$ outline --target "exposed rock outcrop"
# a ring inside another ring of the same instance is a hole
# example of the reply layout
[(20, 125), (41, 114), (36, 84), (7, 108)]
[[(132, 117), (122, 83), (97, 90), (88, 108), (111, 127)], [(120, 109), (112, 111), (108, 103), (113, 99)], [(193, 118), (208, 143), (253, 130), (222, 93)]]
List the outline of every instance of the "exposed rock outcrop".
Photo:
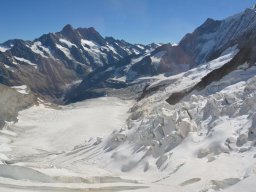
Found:
[(35, 95), (31, 94), (32, 93), (26, 94), (24, 94), (20, 93), (14, 89), (1, 84), (0, 85), (0, 128), (4, 126), (5, 121), (14, 121), (18, 120), (16, 118), (18, 114), (18, 110), (19, 111), (33, 105), (34, 103), (35, 105), (37, 101)]

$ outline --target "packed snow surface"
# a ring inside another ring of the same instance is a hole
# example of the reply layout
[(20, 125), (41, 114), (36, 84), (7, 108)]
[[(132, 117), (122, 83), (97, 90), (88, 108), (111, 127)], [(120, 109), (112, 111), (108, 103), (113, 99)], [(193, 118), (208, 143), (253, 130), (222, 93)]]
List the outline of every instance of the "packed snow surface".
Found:
[(35, 67), (36, 69), (37, 67), (38, 66), (34, 63), (33, 63), (30, 61), (26, 59), (14, 56), (14, 59), (15, 57), (16, 61), (21, 62), (23, 62), (30, 65)]
[(20, 93), (25, 94), (29, 94), (29, 90), (27, 86), (26, 85), (23, 85), (19, 86), (13, 86), (12, 88), (14, 89)]
[(70, 48), (74, 47), (72, 46), (77, 47), (76, 45), (65, 39), (59, 39), (59, 41), (65, 44)]
[(1, 46), (0, 47), (0, 52), (6, 52), (9, 48)]
[[(27, 110), (23, 111), (19, 114), (19, 120), (15, 125), (15, 130), (20, 131), (26, 131), (26, 127), (28, 132), (21, 133), (15, 144), (18, 147), (25, 148), (23, 152), (28, 152), (31, 150), (41, 150), (50, 151), (55, 150), (60, 151), (65, 150), (69, 150), (91, 138), (106, 136), (116, 129), (120, 129), (125, 122), (127, 112), (130, 105), (130, 102), (121, 101), (116, 98), (101, 98), (99, 99), (93, 99), (89, 101), (77, 103), (67, 106), (54, 109), (54, 108), (45, 107), (44, 105), (35, 106)], [(36, 138), (36, 142), (30, 139), (32, 138)], [(31, 127), (36, 127), (36, 129), (31, 129)]]
[(33, 43), (30, 48), (33, 52), (42, 56), (42, 57), (46, 57), (50, 56), (52, 59), (53, 57), (50, 50), (48, 50), (50, 49), (41, 45), (43, 44), (39, 41), (37, 41)]
[(56, 47), (64, 53), (66, 57), (72, 60), (72, 56), (70, 50), (68, 48), (64, 47), (59, 44), (56, 44)]
[[(75, 172), (68, 168), (68, 166), (60, 167), (56, 164), (51, 164), (48, 160), (53, 161), (58, 155), (70, 153), (80, 145), (92, 141), (94, 138), (96, 142), (100, 142), (103, 137), (108, 135), (124, 126), (128, 113), (129, 108), (133, 105), (133, 101), (124, 101), (117, 98), (105, 97), (104, 98), (94, 99), (62, 107), (58, 106), (53, 106), (42, 103), (20, 112), (16, 123), (12, 122), (7, 123), (0, 133), (0, 160), (2, 165), (0, 165), (0, 191), (77, 191), (89, 189), (93, 191), (102, 190), (109, 188), (115, 190), (125, 190), (137, 188), (142, 188), (143, 186), (134, 186), (135, 181), (122, 179), (112, 174), (108, 171), (92, 164), (79, 168), (74, 165)], [(106, 183), (112, 183), (111, 187)]]

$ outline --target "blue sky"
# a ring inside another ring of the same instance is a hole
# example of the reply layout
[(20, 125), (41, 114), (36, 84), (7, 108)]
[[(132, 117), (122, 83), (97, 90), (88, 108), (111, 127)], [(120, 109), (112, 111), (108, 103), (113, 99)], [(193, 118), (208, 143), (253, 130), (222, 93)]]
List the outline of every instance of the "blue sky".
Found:
[(191, 32), (208, 18), (221, 19), (244, 10), (245, 8), (250, 7), (256, 2), (256, 0), (1, 0), (0, 9), (0, 43), (9, 39), (16, 38), (31, 40), (45, 33), (60, 31), (65, 24), (70, 24), (76, 27), (94, 27), (104, 36), (111, 36), (134, 43), (165, 42), (178, 42), (186, 33)]

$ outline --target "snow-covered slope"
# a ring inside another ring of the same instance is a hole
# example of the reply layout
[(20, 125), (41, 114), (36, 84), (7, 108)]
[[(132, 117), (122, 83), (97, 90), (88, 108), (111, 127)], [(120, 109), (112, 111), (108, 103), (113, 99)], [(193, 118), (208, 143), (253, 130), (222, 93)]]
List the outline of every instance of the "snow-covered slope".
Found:
[[(128, 110), (132, 105), (134, 101), (123, 101), (117, 98), (113, 98), (109, 97), (90, 100), (66, 106), (65, 107), (50, 105), (41, 101), (40, 104), (20, 112), (18, 118), (18, 122), (7, 122), (4, 128), (0, 130), (0, 192), (11, 191), (73, 191), (104, 191), (131, 190), (145, 188), (145, 185), (139, 184), (133, 179), (126, 179), (114, 174), (100, 166), (85, 161), (82, 167), (75, 164), (75, 158), (70, 159), (73, 163), (69, 163), (68, 157), (74, 154), (73, 150), (78, 149), (85, 144), (92, 143), (96, 146), (101, 142), (103, 137), (108, 135), (117, 130), (125, 124), (125, 120), (128, 116)], [(98, 149), (98, 153), (91, 147), (87, 145), (88, 152), (92, 150), (97, 155), (104, 152)]]
[[(74, 191), (91, 188), (97, 188), (97, 190), (118, 190), (153, 191), (157, 190), (166, 191), (188, 192), (195, 191), (231, 191), (238, 192), (242, 187), (247, 192), (252, 191), (251, 185), (255, 184), (256, 154), (255, 144), (256, 140), (255, 130), (256, 68), (255, 63), (241, 63), (222, 75), (221, 79), (215, 79), (204, 84), (199, 89), (195, 88), (217, 70), (221, 71), (242, 53), (236, 45), (222, 52), (218, 58), (182, 73), (169, 77), (162, 75), (151, 77), (150, 84), (139, 101), (123, 101), (119, 99), (105, 97), (69, 105), (55, 109), (42, 103), (39, 105), (21, 112), (16, 123), (8, 123), (2, 133), (3, 146), (1, 154), (2, 161), (5, 165), (0, 167), (0, 189), (7, 190), (14, 189), (19, 191), (26, 190), (50, 191), (67, 190)], [(185, 94), (175, 102), (166, 102), (171, 94), (180, 92)]]

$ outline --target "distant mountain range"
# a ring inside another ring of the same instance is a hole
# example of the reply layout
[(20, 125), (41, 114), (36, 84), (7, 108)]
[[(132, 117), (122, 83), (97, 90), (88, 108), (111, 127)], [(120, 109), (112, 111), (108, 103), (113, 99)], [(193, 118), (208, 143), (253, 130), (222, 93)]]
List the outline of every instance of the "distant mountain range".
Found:
[(41, 96), (52, 101), (58, 101), (69, 87), (73, 84), (84, 78), (90, 73), (102, 67), (109, 66), (117, 66), (125, 60), (147, 53), (159, 46), (158, 44), (142, 45), (137, 44), (135, 45), (128, 43), (123, 40), (117, 40), (111, 37), (104, 38), (93, 28), (81, 28), (75, 29), (70, 25), (66, 25), (60, 32), (43, 35), (33, 41), (27, 41), (16, 39), (7, 41), (0, 45), (0, 83), (10, 86), (19, 85), (27, 85), (32, 91)]
[(230, 17), (223, 20), (218, 20), (208, 19), (193, 32), (188, 34), (180, 41), (178, 45), (152, 43), (148, 45), (137, 44), (133, 44), (110, 37), (103, 37), (93, 28), (82, 28), (74, 29), (71, 25), (67, 25), (59, 32), (46, 34), (33, 41), (27, 41), (16, 39), (7, 41), (0, 45), (0, 83), (9, 86), (26, 85), (36, 94), (48, 100), (63, 103), (68, 103), (99, 96), (113, 93), (113, 89), (118, 90), (125, 96), (138, 96), (148, 84), (146, 78), (142, 80), (141, 77), (148, 77), (161, 74), (168, 76), (180, 73), (219, 57), (221, 53), (229, 47), (236, 46), (241, 50), (238, 54), (242, 62), (248, 61), (253, 62), (255, 59), (254, 49), (256, 22), (256, 14), (254, 9), (246, 9), (245, 11)]

